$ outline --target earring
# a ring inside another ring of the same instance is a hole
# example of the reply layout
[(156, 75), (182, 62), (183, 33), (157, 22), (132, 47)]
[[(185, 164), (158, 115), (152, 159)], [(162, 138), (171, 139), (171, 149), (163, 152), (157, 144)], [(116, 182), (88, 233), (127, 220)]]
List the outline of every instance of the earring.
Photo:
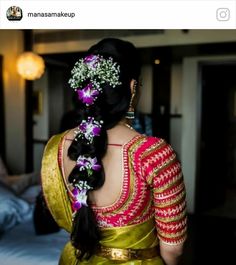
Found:
[(133, 90), (130, 102), (129, 108), (126, 114), (126, 118), (130, 120), (135, 118), (134, 111), (133, 102), (136, 92), (137, 81), (134, 81)]

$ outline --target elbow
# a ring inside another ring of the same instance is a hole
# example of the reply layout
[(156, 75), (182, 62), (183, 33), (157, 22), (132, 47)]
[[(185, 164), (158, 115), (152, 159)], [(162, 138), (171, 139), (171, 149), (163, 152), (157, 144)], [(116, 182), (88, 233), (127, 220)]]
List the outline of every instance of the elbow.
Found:
[(171, 255), (177, 258), (181, 256), (182, 256), (183, 252), (183, 247), (180, 248), (176, 247), (178, 248), (174, 248), (173, 251), (172, 249), (170, 254), (173, 254)]
[(164, 256), (162, 255), (167, 256), (165, 255), (177, 258), (181, 256), (183, 253), (183, 249), (179, 248), (176, 248), (169, 250), (170, 249), (166, 250), (167, 249), (163, 250), (165, 251), (161, 250), (161, 255)]
[(161, 242), (160, 247), (161, 256), (167, 256), (175, 258), (180, 258), (178, 257), (182, 256), (184, 247), (183, 248), (183, 244), (173, 245), (168, 245), (164, 243), (162, 243)]

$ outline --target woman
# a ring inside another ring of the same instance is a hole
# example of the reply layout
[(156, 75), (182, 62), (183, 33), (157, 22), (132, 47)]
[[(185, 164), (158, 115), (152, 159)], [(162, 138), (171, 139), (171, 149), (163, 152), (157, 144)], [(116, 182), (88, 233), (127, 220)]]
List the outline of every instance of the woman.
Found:
[(65, 265), (76, 264), (121, 264), (134, 265), (138, 264), (175, 265), (182, 251), (183, 243), (186, 237), (185, 192), (182, 174), (180, 165), (172, 148), (162, 139), (141, 135), (131, 128), (126, 121), (134, 116), (133, 109), (133, 104), (138, 83), (140, 68), (136, 49), (131, 43), (116, 39), (104, 39), (92, 47), (85, 58), (79, 60), (72, 71), (72, 77), (69, 82), (77, 94), (80, 104), (77, 128), (52, 137), (46, 147), (44, 154), (42, 166), (42, 181), (45, 197), (52, 214), (59, 225), (71, 233), (71, 240), (65, 247), (62, 253), (59, 264)]

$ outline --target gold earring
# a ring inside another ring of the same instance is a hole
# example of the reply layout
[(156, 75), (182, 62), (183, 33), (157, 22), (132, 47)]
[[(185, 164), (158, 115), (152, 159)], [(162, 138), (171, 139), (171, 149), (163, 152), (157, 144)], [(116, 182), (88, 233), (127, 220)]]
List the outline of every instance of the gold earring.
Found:
[(133, 102), (136, 92), (137, 81), (134, 81), (133, 90), (131, 97), (129, 108), (126, 114), (126, 118), (130, 120), (135, 118), (134, 111)]

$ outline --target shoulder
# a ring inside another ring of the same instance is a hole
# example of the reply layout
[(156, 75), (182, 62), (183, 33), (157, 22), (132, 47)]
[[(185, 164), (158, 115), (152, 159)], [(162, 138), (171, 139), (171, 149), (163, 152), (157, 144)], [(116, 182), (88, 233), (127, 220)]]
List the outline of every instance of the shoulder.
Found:
[(154, 146), (159, 146), (167, 143), (166, 142), (163, 138), (153, 137), (155, 136), (145, 136), (146, 141), (147, 145), (151, 146), (156, 145)]
[(51, 137), (48, 141), (44, 150), (44, 153), (56, 148), (58, 148), (59, 145), (64, 136), (66, 135), (67, 131), (65, 131), (65, 132), (51, 136)]
[(145, 150), (142, 155), (141, 160), (142, 170), (144, 177), (145, 175), (146, 180), (149, 185), (160, 185), (160, 183), (166, 183), (162, 179), (175, 179), (177, 175), (177, 179), (181, 174), (181, 167), (175, 152), (171, 146), (171, 145), (167, 143), (164, 139), (160, 138), (152, 137), (148, 137), (146, 140), (146, 146)]
[(154, 155), (158, 153), (169, 151), (173, 151), (172, 147), (167, 143), (165, 139), (151, 136), (143, 136), (143, 140), (141, 145), (140, 146), (141, 150), (142, 148), (142, 157), (145, 158), (146, 156), (150, 156)]
[(167, 141), (161, 138), (155, 137), (149, 137), (145, 136), (145, 141), (142, 148), (141, 161), (144, 169), (159, 168), (161, 167), (169, 161), (173, 161), (176, 160), (176, 154), (171, 145), (167, 143)]

